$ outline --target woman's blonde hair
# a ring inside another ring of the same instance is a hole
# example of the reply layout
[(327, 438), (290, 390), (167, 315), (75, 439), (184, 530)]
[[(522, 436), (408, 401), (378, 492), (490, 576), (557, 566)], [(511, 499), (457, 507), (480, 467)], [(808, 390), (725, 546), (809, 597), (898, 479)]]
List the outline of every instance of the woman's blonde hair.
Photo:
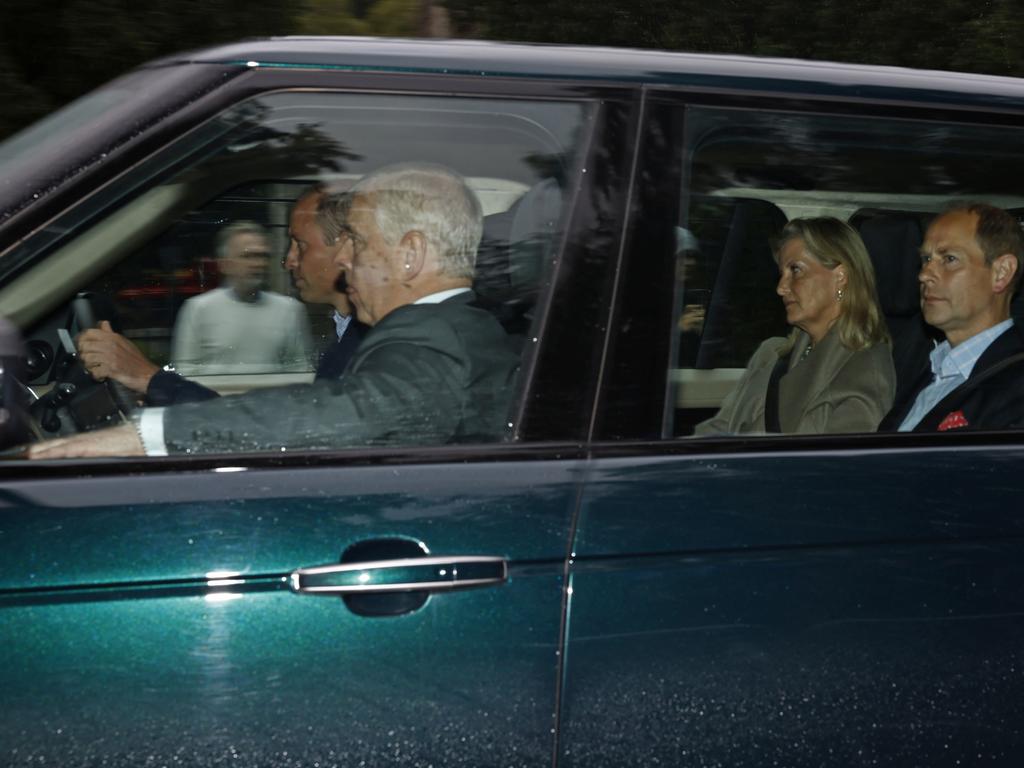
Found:
[(840, 313), (835, 325), (842, 344), (852, 350), (862, 350), (890, 340), (886, 324), (879, 305), (874, 270), (862, 239), (852, 227), (836, 218), (828, 217), (792, 219), (783, 229), (775, 250), (776, 262), (783, 247), (792, 240), (799, 239), (811, 256), (829, 270), (843, 264), (847, 278), (840, 303)]

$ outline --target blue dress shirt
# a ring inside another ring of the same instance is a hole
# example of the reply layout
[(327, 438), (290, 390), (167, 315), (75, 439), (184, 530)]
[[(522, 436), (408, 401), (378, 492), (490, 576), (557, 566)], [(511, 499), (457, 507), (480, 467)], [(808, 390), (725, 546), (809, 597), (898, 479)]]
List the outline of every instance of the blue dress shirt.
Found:
[(940, 401), (969, 378), (979, 358), (996, 338), (1013, 326), (1013, 319), (1008, 319), (969, 338), (955, 347), (951, 347), (948, 340), (936, 345), (930, 354), (933, 381), (919, 392), (913, 406), (899, 427), (899, 431), (912, 431), (924, 417)]

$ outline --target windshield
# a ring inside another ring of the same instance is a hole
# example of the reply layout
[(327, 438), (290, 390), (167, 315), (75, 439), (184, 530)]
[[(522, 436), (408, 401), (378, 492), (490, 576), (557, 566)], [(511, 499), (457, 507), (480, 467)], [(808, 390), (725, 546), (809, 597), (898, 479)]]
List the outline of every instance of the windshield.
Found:
[(43, 197), (56, 183), (68, 178), (136, 135), (173, 107), (202, 93), (225, 74), (223, 67), (206, 65), (185, 65), (167, 68), (145, 69), (130, 73), (73, 102), (0, 144), (0, 221), (5, 220), (26, 206)]

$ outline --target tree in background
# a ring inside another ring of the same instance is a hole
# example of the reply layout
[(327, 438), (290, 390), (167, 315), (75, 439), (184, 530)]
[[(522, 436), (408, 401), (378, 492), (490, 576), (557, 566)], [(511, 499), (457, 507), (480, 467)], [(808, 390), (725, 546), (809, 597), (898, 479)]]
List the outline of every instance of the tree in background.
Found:
[(520, 41), (642, 47), (685, 51), (765, 55), (1024, 76), (1024, 15), (1017, 0), (817, 0), (778, 0), (760, 4), (742, 0), (646, 0), (642, 2), (616, 0), (445, 0), (456, 35)]
[(0, 5), (0, 104), (0, 135), (1, 139), (77, 97), (141, 63), (173, 53), (251, 37), (294, 34), (416, 35), (422, 29), (423, 0), (260, 0), (172, 0), (162, 3), (136, 3), (130, 0), (4, 0)]
[(297, 26), (299, 34), (320, 35), (342, 35), (411, 37), (420, 35), (421, 0), (307, 0), (305, 9), (298, 17)]
[(137, 4), (129, 0), (53, 0), (44, 4), (34, 0), (3, 0), (0, 16), (0, 96), (6, 108), (0, 114), (0, 136), (5, 135), (141, 63), (171, 53), (248, 36), (288, 33), (294, 31), (294, 3), (286, 0), (265, 0), (255, 3), (232, 0), (179, 0), (167, 3)]
[(136, 5), (130, 0), (3, 0), (0, 10), (0, 138), (142, 62), (182, 50), (257, 36), (292, 34), (327, 34), (397, 36), (450, 36), (542, 42), (588, 44), (821, 59), (1024, 76), (1024, 17), (1018, 0), (779, 0), (760, 4), (744, 0), (394, 0), (173, 0), (159, 5)]

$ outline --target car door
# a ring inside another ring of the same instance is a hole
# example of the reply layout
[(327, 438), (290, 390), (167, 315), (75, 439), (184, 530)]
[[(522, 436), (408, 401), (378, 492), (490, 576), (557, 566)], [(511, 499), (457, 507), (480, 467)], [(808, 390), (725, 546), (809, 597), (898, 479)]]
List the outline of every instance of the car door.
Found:
[[(149, 756), (186, 763), (233, 758), (259, 762), (343, 764), (449, 754), (468, 765), (497, 757), (519, 764), (537, 764), (549, 756), (566, 529), (578, 482), (575, 460), (503, 459), (493, 455), (454, 469), (440, 457), (420, 463), (290, 465), (272, 469), (256, 465), (89, 469), (91, 479), (81, 479), (82, 467), (33, 479), (5, 477), (3, 611), (3, 742), (9, 759), (86, 765), (98, 758), (129, 765)], [(424, 592), (411, 608), (387, 593), (369, 608), (347, 604), (340, 595), (293, 591), (288, 576), (301, 567), (336, 565), (354, 547), (371, 547), (374, 561), (440, 556), (440, 562), (389, 580), (414, 590), (421, 581), (446, 581), (444, 571), (478, 569), (483, 585), (463, 592)]]
[[(1017, 208), (1020, 115), (946, 114), (874, 102), (797, 100), (789, 107), (733, 95), (651, 98), (646, 118), (644, 168), (674, 169), (637, 191), (640, 212), (631, 229), (608, 383), (600, 403), (582, 503), (574, 525), (565, 672), (558, 757), (559, 765), (1018, 765), (1024, 750), (1021, 728), (1022, 538), (1019, 467), (1024, 454), (1019, 433), (691, 436), (693, 425), (713, 414), (760, 340), (779, 333), (770, 239), (790, 217), (826, 215), (857, 223), (884, 215), (887, 221), (922, 219), (956, 196), (977, 196)], [(899, 239), (870, 255), (915, 262), (919, 245)], [(906, 269), (883, 263), (876, 267), (881, 293), (898, 287), (886, 282)], [(702, 324), (683, 327), (686, 305), (700, 302)], [(915, 268), (910, 268), (910, 306), (916, 295)]]
[[(518, 282), (504, 309), (517, 310), (523, 364), (506, 443), (157, 458), (3, 463), (0, 577), (0, 746), (7, 762), (73, 765), (191, 764), (221, 762), (286, 765), (432, 764), (546, 765), (553, 749), (569, 523), (579, 497), (583, 426), (593, 400), (611, 285), (609, 263), (619, 239), (635, 125), (633, 97), (628, 91), (575, 90), (555, 84), (458, 79), (400, 78), (279, 69), (250, 76), (171, 143), (142, 147), (120, 173), (53, 213), (53, 223), (33, 241), (12, 244), (20, 267), (7, 273), (0, 302), (30, 340), (53, 341), (75, 292), (88, 287), (133, 300), (154, 279), (167, 296), (170, 278), (156, 270), (176, 231), (198, 242), (210, 210), (259, 210), (281, 246), (287, 202), (265, 191), (242, 195), (239, 186), (269, 180), (286, 188), (328, 172), (345, 181), (414, 149), (418, 159), (453, 163), (492, 207), (487, 247), (509, 253)], [(124, 306), (125, 332), (139, 346), (170, 333), (166, 316), (133, 301)], [(500, 216), (533, 185), (533, 218)], [(516, 195), (490, 183), (506, 174)], [(531, 141), (549, 157), (527, 157)], [(298, 151), (298, 167), (281, 168)]]

